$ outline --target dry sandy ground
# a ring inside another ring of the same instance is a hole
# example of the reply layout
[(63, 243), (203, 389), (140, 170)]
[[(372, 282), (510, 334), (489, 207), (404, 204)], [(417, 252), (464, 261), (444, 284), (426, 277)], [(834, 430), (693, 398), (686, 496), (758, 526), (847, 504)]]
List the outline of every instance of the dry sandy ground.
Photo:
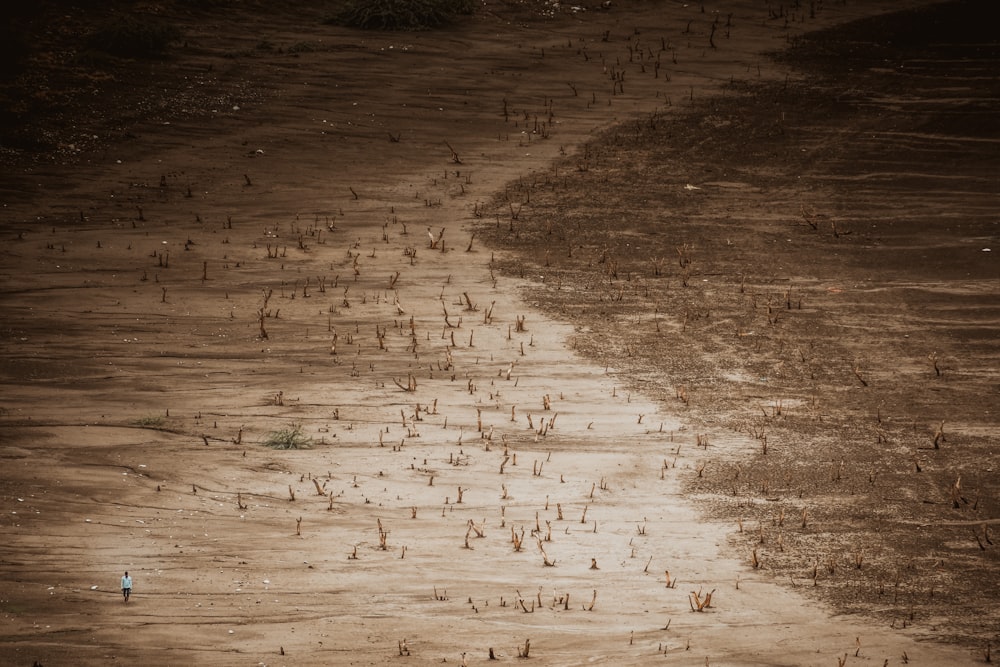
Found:
[[(694, 431), (665, 404), (628, 389), (614, 370), (577, 356), (568, 345), (574, 329), (547, 317), (520, 296), (522, 282), (493, 272), (494, 253), (469, 231), (479, 208), (607, 126), (703, 93), (760, 66), (763, 79), (785, 75), (756, 54), (785, 44), (786, 36), (902, 4), (839, 5), (774, 21), (758, 3), (733, 1), (716, 11), (733, 26), (708, 43), (714, 8), (672, 2), (542, 16), (503, 8), (441, 33), (373, 34), (320, 25), (318, 16), (189, 18), (187, 47), (169, 64), (187, 77), (163, 94), (168, 103), (121, 127), (132, 138), (105, 146), (65, 140), (64, 160), (4, 171), (2, 492), (2, 663), (214, 665), (408, 664), (512, 662), (525, 652), (539, 664), (832, 665), (963, 664), (982, 659), (980, 651), (919, 642), (922, 633), (837, 615), (728, 554), (730, 526), (704, 520), (683, 491), (703, 461)], [(640, 40), (643, 49), (663, 50), (663, 68), (613, 81)], [(279, 452), (262, 446), (269, 433), (297, 426), (312, 440), (311, 448)], [(134, 597), (123, 605), (116, 583), (125, 569), (135, 577)], [(692, 611), (692, 595), (713, 593), (702, 613)], [(755, 447), (748, 436), (733, 438), (734, 447)], [(262, 39), (282, 48), (257, 50)]]

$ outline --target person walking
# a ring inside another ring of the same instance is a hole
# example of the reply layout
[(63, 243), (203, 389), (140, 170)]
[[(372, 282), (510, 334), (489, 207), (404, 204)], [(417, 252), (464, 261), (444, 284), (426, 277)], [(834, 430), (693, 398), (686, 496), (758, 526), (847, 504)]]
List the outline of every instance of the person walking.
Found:
[(128, 603), (130, 597), (132, 586), (132, 579), (126, 570), (121, 580), (121, 587), (125, 604)]

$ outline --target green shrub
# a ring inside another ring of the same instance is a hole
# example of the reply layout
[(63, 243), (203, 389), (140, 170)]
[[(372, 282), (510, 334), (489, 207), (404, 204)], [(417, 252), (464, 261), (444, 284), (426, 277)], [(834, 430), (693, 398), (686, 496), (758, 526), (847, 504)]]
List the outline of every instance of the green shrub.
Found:
[(133, 422), (138, 426), (144, 428), (157, 429), (163, 426), (164, 421), (162, 417), (158, 416), (145, 416), (138, 419)]
[(263, 442), (264, 445), (273, 449), (285, 450), (296, 449), (303, 449), (311, 446), (312, 440), (303, 433), (300, 425), (292, 425), (287, 428), (269, 433)]
[(377, 30), (422, 30), (437, 27), (451, 21), (458, 14), (471, 14), (475, 9), (475, 0), (349, 0), (346, 7), (327, 22), (352, 27)]
[(119, 15), (110, 19), (96, 29), (87, 40), (87, 47), (116, 56), (138, 58), (150, 58), (163, 55), (170, 45), (181, 39), (181, 32), (177, 27), (154, 16)]

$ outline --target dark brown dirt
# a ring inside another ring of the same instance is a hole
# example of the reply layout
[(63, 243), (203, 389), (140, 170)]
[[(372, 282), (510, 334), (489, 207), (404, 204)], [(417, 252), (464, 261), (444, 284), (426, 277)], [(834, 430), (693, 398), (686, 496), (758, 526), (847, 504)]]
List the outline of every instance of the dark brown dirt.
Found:
[[(786, 82), (733, 81), (719, 98), (673, 100), (674, 110), (616, 127), (553, 170), (509, 191), (495, 204), (499, 221), (482, 227), (502, 246), (516, 251), (503, 270), (545, 283), (530, 291), (539, 308), (577, 324), (576, 349), (613, 366), (639, 390), (674, 404), (705, 430), (708, 462), (689, 487), (718, 517), (741, 526), (731, 546), (780, 579), (802, 585), (846, 611), (866, 611), (886, 625), (918, 625), (936, 638), (975, 644), (998, 640), (1000, 476), (996, 434), (1000, 392), (1000, 276), (996, 256), (1000, 239), (1000, 123), (993, 107), (1000, 43), (975, 26), (986, 10), (984, 3), (960, 2), (853, 23), (807, 36), (780, 58), (802, 69)], [(755, 452), (735, 451), (726, 431), (751, 435), (760, 443)], [(515, 201), (519, 219), (510, 220), (506, 198)]]

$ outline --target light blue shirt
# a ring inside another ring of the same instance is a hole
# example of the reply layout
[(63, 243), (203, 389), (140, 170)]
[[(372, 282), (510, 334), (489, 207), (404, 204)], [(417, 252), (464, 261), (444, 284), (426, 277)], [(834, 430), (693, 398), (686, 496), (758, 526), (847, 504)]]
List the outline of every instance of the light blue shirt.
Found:
[(121, 588), (126, 589), (124, 588), (132, 589), (132, 578), (129, 576), (123, 576), (121, 582)]

